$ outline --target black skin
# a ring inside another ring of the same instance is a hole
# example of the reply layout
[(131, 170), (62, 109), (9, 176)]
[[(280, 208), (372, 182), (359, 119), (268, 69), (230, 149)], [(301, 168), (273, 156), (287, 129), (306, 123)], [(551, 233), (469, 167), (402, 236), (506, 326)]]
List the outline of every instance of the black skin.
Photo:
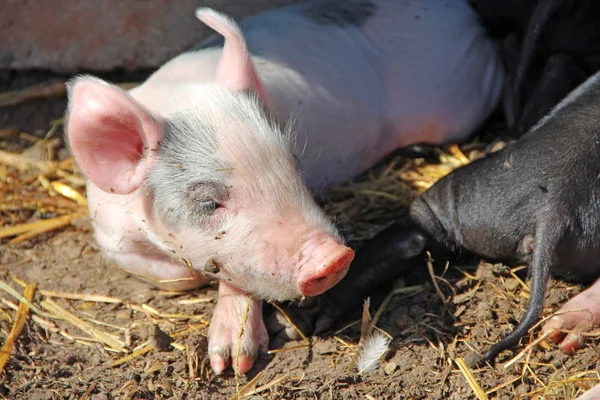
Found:
[(492, 260), (529, 265), (531, 295), (525, 316), (512, 332), (493, 346), (478, 360), (473, 360), (472, 364), (481, 364), (494, 359), (501, 351), (514, 347), (522, 336), (536, 323), (542, 310), (550, 274), (571, 281), (589, 283), (600, 276), (600, 109), (600, 72), (573, 92), (521, 139), (503, 149), (455, 170), (440, 180), (414, 201), (400, 220), (366, 243), (358, 253), (346, 278), (323, 296), (321, 306), (311, 313), (316, 320), (302, 325), (308, 331), (317, 324), (322, 332), (330, 327), (336, 318), (368, 296), (374, 289), (393, 280), (410, 268), (422, 268), (424, 249), (436, 251), (441, 248), (474, 254)]
[(502, 51), (507, 73), (504, 92), (503, 109), (507, 125), (512, 136), (519, 137), (526, 132), (544, 115), (573, 89), (600, 68), (600, 26), (597, 22), (600, 18), (600, 2), (593, 0), (471, 0), (472, 5), (479, 14), (492, 35), (499, 37), (503, 42)]
[[(426, 237), (429, 242), (455, 250), (461, 249), (489, 259), (513, 263), (525, 263), (529, 265), (531, 298), (524, 317), (515, 330), (490, 348), (476, 364), (491, 361), (502, 351), (514, 347), (522, 336), (536, 323), (542, 310), (550, 274), (572, 281), (589, 283), (600, 276), (600, 141), (600, 73), (593, 76), (564, 100), (545, 118), (518, 141), (501, 150), (458, 169), (441, 179), (412, 203), (403, 221), (387, 229), (376, 240), (380, 248), (399, 247), (393, 236), (403, 230), (405, 237)], [(412, 221), (416, 226), (412, 234), (405, 229)], [(377, 277), (377, 271), (372, 270), (369, 275)], [(341, 281), (347, 286), (353, 283)]]

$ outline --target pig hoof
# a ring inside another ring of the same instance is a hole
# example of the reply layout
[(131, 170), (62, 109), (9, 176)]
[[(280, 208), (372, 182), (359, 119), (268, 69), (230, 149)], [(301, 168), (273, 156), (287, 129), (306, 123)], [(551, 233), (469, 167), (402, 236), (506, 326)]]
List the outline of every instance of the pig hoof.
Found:
[(596, 385), (575, 400), (592, 400), (600, 398), (600, 385)]
[(583, 337), (577, 332), (585, 332), (593, 329), (592, 320), (592, 316), (590, 312), (582, 311), (575, 311), (571, 313), (554, 316), (544, 325), (543, 332), (545, 333), (554, 329), (548, 338), (552, 342), (558, 344), (562, 352), (569, 355), (573, 355), (576, 351), (584, 346), (585, 342)]
[(208, 351), (211, 367), (218, 376), (231, 365), (239, 374), (245, 374), (251, 369), (260, 351), (266, 351), (268, 344), (268, 335), (262, 319), (262, 302), (254, 299), (250, 300), (250, 305), (245, 325), (240, 337), (240, 326), (246, 310), (248, 299), (247, 294), (240, 293), (220, 296), (215, 308), (208, 332), (209, 340)]
[(268, 332), (274, 337), (273, 342), (273, 346), (279, 346), (289, 340), (299, 340), (301, 337), (296, 328), (302, 332), (306, 336), (312, 335), (314, 324), (313, 322), (314, 316), (311, 312), (292, 306), (290, 306), (283, 309), (287, 317), (294, 323), (290, 323), (282, 313), (276, 310), (267, 318), (266, 323)]
[(597, 301), (600, 297), (600, 280), (594, 283), (591, 287), (577, 295), (566, 303), (560, 310), (558, 314), (547, 321), (543, 328), (544, 334), (554, 328), (555, 332), (551, 333), (548, 339), (554, 343), (558, 344), (560, 349), (565, 353), (571, 355), (584, 346), (584, 338), (580, 333), (587, 332), (600, 325), (600, 302)]
[(298, 331), (299, 330), (306, 336), (322, 333), (332, 325), (333, 320), (330, 316), (329, 308), (327, 302), (326, 295), (322, 295), (310, 298), (307, 298), (301, 306), (293, 305), (282, 307), (283, 312), (294, 324), (290, 323), (286, 317), (279, 310), (274, 310), (272, 314), (267, 318), (267, 329), (272, 336), (274, 336), (273, 343), (274, 346), (279, 346), (289, 340), (298, 340), (302, 338)]
[(283, 314), (276, 309), (267, 319), (267, 331), (274, 337), (273, 341), (273, 345), (278, 346), (289, 340), (298, 340), (302, 338), (298, 332), (299, 329), (305, 336), (320, 335), (324, 333), (332, 327), (342, 313), (340, 309), (325, 293), (318, 296), (307, 299), (301, 306), (293, 305), (282, 307), (283, 311), (296, 327), (291, 324)]

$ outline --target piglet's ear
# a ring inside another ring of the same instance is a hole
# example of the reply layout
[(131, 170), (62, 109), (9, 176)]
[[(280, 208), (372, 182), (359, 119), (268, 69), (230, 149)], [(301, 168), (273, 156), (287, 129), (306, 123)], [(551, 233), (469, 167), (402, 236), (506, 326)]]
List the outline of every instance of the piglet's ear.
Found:
[(90, 180), (103, 191), (110, 193), (129, 194), (140, 186), (150, 165), (155, 158), (154, 154), (160, 138), (160, 128), (149, 113), (126, 92), (99, 79), (88, 77), (79, 77), (68, 83), (67, 135), (70, 147), (78, 164)]
[(209, 8), (198, 8), (195, 15), (208, 26), (220, 34), (225, 38), (225, 43), (222, 55), (219, 64), (217, 72), (217, 82), (221, 85), (232, 91), (255, 91), (265, 106), (267, 104), (264, 90), (261, 84), (255, 68), (253, 64), (242, 32), (239, 26), (230, 18)]

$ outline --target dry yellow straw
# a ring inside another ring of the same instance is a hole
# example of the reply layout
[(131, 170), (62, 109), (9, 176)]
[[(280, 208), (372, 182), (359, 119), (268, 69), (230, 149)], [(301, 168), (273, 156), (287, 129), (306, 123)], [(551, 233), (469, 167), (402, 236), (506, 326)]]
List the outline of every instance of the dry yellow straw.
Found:
[[(29, 306), (24, 302), (20, 302), (17, 311), (15, 320), (10, 333), (0, 351), (0, 372), (2, 371), (9, 357), (15, 342), (25, 325), (26, 320), (29, 313)], [(24, 290), (24, 298), (31, 302), (33, 298), (37, 284), (33, 283), (26, 286)]]
[(8, 242), (12, 244), (28, 239), (42, 233), (50, 231), (68, 225), (77, 217), (82, 215), (78, 213), (67, 215), (49, 219), (28, 223), (20, 224), (0, 230), (0, 238), (3, 238), (20, 234), (21, 235)]
[(85, 196), (84, 196), (76, 190), (65, 184), (57, 181), (54, 181), (50, 183), (51, 188), (58, 193), (59, 193), (65, 197), (70, 199), (74, 201), (83, 206), (87, 205), (87, 200)]
[[(275, 303), (271, 301), (269, 301), (269, 305), (270, 304), (278, 310), (286, 320), (294, 329), (299, 335), (306, 344), (307, 345), (302, 347), (305, 347), (310, 345), (310, 341), (306, 336), (297, 326), (291, 319), (284, 311), (280, 306)], [(271, 354), (272, 351), (269, 351), (268, 354)]]
[(136, 357), (144, 354), (147, 353), (153, 349), (153, 345), (146, 345), (146, 346), (118, 360), (117, 360), (110, 364), (111, 368), (125, 363)]
[(252, 296), (249, 296), (247, 302), (245, 310), (242, 318), (237, 340), (236, 353), (234, 363), (234, 369), (236, 381), (236, 392), (240, 393), (239, 392), (239, 374), (238, 369), (242, 338), (248, 318), (251, 304), (252, 302)]
[(457, 365), (478, 399), (481, 400), (490, 400), (486, 394), (481, 387), (477, 382), (473, 374), (462, 358), (458, 357), (455, 361)]
[(99, 295), (91, 294), (73, 293), (63, 292), (59, 292), (47, 290), (39, 290), (40, 294), (47, 297), (56, 297), (74, 300), (81, 300), (89, 302), (102, 302), (109, 303), (118, 304), (123, 302), (123, 300), (118, 298)]
[(44, 175), (45, 175), (51, 172), (56, 168), (54, 163), (45, 162), (34, 160), (18, 154), (15, 154), (1, 150), (0, 151), (0, 163), (4, 164), (22, 171), (32, 168), (38, 169)]
[(287, 374), (283, 375), (283, 376), (276, 378), (270, 382), (255, 389), (249, 392), (243, 394), (243, 397), (247, 397), (255, 395), (265, 391), (280, 383), (285, 380), (297, 378), (300, 379), (303, 377), (294, 377), (290, 378)]
[(95, 328), (90, 324), (69, 312), (50, 299), (47, 299), (41, 302), (42, 307), (59, 318), (67, 321), (81, 330), (87, 333), (94, 338), (112, 348), (120, 351), (125, 352), (124, 344), (110, 335)]
[(229, 400), (239, 400), (243, 398), (244, 396), (243, 394), (259, 380), (262, 375), (262, 371), (261, 370), (258, 374), (239, 390), (235, 389), (237, 393)]

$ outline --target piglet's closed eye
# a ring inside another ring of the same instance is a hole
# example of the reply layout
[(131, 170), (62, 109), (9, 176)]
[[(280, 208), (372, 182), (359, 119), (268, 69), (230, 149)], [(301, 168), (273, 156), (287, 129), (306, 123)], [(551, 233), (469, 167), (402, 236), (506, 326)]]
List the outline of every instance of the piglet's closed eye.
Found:
[(149, 112), (126, 93), (118, 88), (93, 78), (79, 77), (68, 84), (69, 98), (69, 110), (67, 128), (67, 134), (70, 147), (78, 163), (91, 181), (105, 192), (120, 194), (128, 194), (136, 190), (142, 182), (147, 171), (154, 159), (154, 150), (157, 148), (160, 136), (160, 128)]
[(190, 210), (194, 213), (200, 216), (209, 216), (214, 213), (215, 210), (224, 206), (228, 198), (229, 194), (227, 188), (223, 185), (217, 182), (207, 181), (200, 181), (190, 184), (185, 190), (185, 199)]

